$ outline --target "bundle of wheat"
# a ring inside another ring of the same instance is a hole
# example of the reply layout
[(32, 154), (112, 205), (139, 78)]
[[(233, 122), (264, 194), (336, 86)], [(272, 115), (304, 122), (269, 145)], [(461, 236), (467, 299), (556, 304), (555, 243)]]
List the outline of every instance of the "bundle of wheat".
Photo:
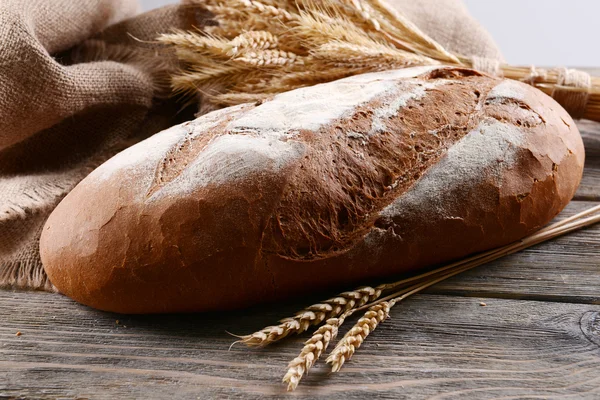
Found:
[(336, 337), (339, 329), (347, 318), (356, 312), (368, 310), (336, 345), (326, 360), (330, 364), (333, 372), (338, 372), (346, 361), (349, 360), (370, 333), (389, 316), (390, 310), (395, 304), (444, 280), (494, 260), (525, 249), (540, 243), (591, 225), (600, 222), (600, 206), (597, 206), (551, 225), (515, 243), (470, 257), (432, 271), (395, 282), (380, 285), (376, 287), (362, 287), (353, 291), (346, 292), (300, 311), (293, 317), (281, 320), (279, 325), (267, 327), (255, 333), (240, 337), (240, 341), (246, 345), (262, 347), (271, 344), (291, 335), (306, 331), (311, 326), (323, 324), (305, 344), (299, 356), (290, 362), (283, 380), (288, 386), (289, 391), (295, 390), (302, 378), (324, 353), (329, 345)]
[(562, 68), (549, 70), (502, 65), (492, 60), (465, 57), (450, 53), (383, 0), (259, 0), (196, 0), (214, 15), (215, 25), (196, 32), (179, 31), (161, 36), (159, 40), (173, 47), (183, 66), (181, 71), (171, 78), (174, 91), (192, 94), (203, 93), (214, 108), (260, 100), (277, 93), (364, 73), (418, 65), (440, 64), (459, 65), (529, 83), (552, 96), (570, 112), (573, 117), (600, 121), (600, 78), (591, 77), (583, 72)]

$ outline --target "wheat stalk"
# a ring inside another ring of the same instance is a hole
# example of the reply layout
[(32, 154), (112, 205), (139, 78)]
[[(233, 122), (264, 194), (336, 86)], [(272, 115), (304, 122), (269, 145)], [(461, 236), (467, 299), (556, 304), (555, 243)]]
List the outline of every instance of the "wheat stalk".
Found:
[(252, 334), (239, 337), (247, 346), (262, 347), (280, 340), (292, 334), (298, 334), (307, 330), (311, 326), (318, 325), (324, 321), (333, 318), (341, 316), (346, 312), (362, 306), (377, 299), (381, 295), (381, 291), (370, 287), (362, 287), (352, 291), (346, 292), (317, 304), (314, 304), (298, 312), (293, 317), (282, 319), (278, 325), (266, 327)]
[(375, 15), (374, 16), (373, 10), (369, 5), (369, 4), (362, 0), (343, 0), (342, 3), (349, 5), (352, 10), (353, 10), (359, 21), (367, 25), (367, 29), (373, 29), (376, 31), (381, 31), (381, 25), (379, 21)]
[[(309, 53), (316, 59), (341, 65), (347, 64), (347, 68), (358, 65), (363, 66), (373, 66), (399, 68), (418, 65), (422, 65), (425, 61), (424, 57), (419, 55), (392, 48), (387, 45), (375, 42), (369, 45), (360, 45), (338, 41), (332, 41), (321, 45)], [(436, 64), (433, 60), (430, 64)]]
[(351, 359), (356, 350), (360, 347), (368, 335), (377, 328), (379, 324), (389, 317), (390, 308), (395, 304), (395, 301), (387, 302), (385, 301), (369, 307), (368, 311), (358, 321), (346, 334), (336, 346), (327, 359), (327, 363), (332, 364), (332, 371), (338, 373), (345, 361)]
[(251, 13), (259, 15), (265, 18), (276, 18), (285, 23), (293, 21), (297, 19), (296, 15), (291, 13), (286, 10), (275, 5), (265, 4), (264, 2), (252, 0), (227, 0), (234, 7), (240, 7)]
[(266, 50), (272, 48), (277, 48), (278, 44), (278, 37), (267, 31), (252, 31), (250, 32), (246, 32), (239, 35), (230, 42), (234, 47), (232, 50), (232, 54), (237, 54), (239, 48)]
[(327, 348), (332, 340), (336, 338), (340, 327), (343, 323), (346, 317), (352, 314), (354, 310), (349, 310), (336, 318), (331, 318), (326, 321), (326, 324), (320, 327), (305, 344), (299, 355), (289, 363), (287, 372), (283, 378), (283, 382), (288, 384), (288, 391), (294, 391), (302, 378), (320, 357)]
[(303, 58), (292, 52), (288, 52), (281, 50), (273, 49), (275, 50), (262, 50), (246, 52), (240, 57), (238, 57), (231, 59), (235, 62), (240, 62), (247, 65), (262, 67), (263, 66), (267, 67), (271, 66), (275, 67), (283, 65), (300, 64), (304, 64)]

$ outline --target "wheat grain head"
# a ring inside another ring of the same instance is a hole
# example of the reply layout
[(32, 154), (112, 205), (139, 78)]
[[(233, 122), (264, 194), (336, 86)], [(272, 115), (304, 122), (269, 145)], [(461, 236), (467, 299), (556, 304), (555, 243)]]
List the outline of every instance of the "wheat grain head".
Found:
[(294, 391), (302, 378), (327, 349), (332, 340), (336, 338), (340, 327), (343, 323), (345, 319), (352, 311), (351, 310), (336, 318), (331, 318), (327, 320), (325, 325), (321, 326), (305, 344), (298, 357), (297, 357), (288, 364), (288, 369), (283, 378), (283, 382), (288, 384), (287, 391)]
[(282, 319), (278, 325), (270, 326), (264, 328), (252, 334), (241, 337), (241, 341), (249, 346), (256, 347), (263, 347), (280, 340), (292, 334), (297, 334), (308, 330), (310, 326), (318, 325), (327, 320), (333, 318), (338, 317), (346, 312), (362, 306), (367, 303), (374, 301), (381, 296), (381, 290), (375, 289), (371, 287), (362, 287), (356, 290), (342, 293), (336, 297), (324, 301), (324, 302), (312, 305), (299, 312), (293, 317)]
[(327, 359), (327, 363), (331, 364), (333, 372), (338, 372), (341, 368), (346, 360), (350, 359), (366, 338), (384, 320), (389, 317), (389, 313), (391, 306), (389, 302), (383, 302), (369, 308), (367, 312), (359, 320), (349, 332), (340, 340)]

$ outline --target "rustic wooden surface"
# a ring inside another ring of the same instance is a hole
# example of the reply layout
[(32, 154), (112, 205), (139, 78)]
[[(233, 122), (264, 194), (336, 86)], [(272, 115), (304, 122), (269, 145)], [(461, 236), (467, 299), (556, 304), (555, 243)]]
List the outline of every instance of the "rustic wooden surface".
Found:
[[(293, 304), (283, 304), (222, 315), (121, 316), (97, 311), (77, 304), (59, 295), (0, 291), (0, 398), (175, 398), (190, 399), (225, 398), (379, 398), (408, 399), (553, 398), (600, 399), (600, 226), (595, 226), (494, 262), (440, 284), (394, 308), (390, 319), (372, 334), (355, 356), (339, 374), (329, 374), (323, 363), (314, 368), (295, 393), (288, 395), (280, 381), (287, 362), (296, 356), (306, 336), (296, 337), (267, 349), (255, 350), (238, 345), (228, 350), (234, 339), (225, 332), (248, 333), (268, 325), (319, 298), (305, 298)], [(600, 203), (600, 124), (581, 122), (587, 148), (587, 160), (584, 180), (576, 198), (561, 216), (568, 215)]]

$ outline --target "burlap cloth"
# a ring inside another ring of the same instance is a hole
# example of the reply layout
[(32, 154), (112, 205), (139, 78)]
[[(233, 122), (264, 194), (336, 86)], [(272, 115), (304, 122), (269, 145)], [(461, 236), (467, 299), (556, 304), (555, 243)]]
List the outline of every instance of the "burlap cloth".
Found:
[[(135, 0), (0, 0), (0, 287), (11, 288), (54, 290), (44, 272), (38, 253), (38, 240), (45, 220), (61, 199), (94, 168), (124, 148), (186, 118), (174, 99), (169, 99), (163, 80), (174, 62), (168, 51), (146, 42), (173, 28), (201, 27), (206, 14), (178, 6), (172, 6), (135, 16), (140, 8)], [(469, 14), (460, 0), (389, 0), (422, 29), (449, 49), (462, 54), (501, 59), (500, 53), (488, 34)]]

